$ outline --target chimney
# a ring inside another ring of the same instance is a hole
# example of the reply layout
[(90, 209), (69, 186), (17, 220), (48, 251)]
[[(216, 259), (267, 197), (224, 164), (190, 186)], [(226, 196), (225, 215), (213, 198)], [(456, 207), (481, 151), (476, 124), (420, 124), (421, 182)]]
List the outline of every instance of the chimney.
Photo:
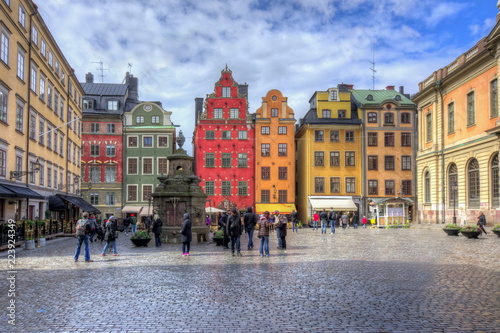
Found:
[(94, 83), (94, 75), (90, 72), (86, 74), (85, 79), (86, 80), (85, 83)]
[(387, 85), (386, 90), (394, 90), (395, 88), (395, 86), (388, 86)]
[(347, 86), (348, 90), (353, 90), (354, 89), (354, 85), (352, 84), (348, 84)]
[(134, 101), (138, 101), (138, 78), (136, 78), (131, 74), (128, 72), (126, 72), (126, 83), (128, 86), (129, 91), (128, 94), (128, 98)]
[(404, 95), (404, 86), (399, 86), (399, 93), (403, 95)]

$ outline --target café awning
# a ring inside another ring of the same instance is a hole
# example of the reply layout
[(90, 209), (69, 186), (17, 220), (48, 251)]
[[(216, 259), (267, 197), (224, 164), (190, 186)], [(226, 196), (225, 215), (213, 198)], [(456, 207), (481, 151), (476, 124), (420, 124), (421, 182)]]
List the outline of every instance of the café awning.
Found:
[(122, 210), (123, 213), (132, 213), (136, 214), (140, 213), (143, 209), (145, 207), (141, 206), (124, 206)]
[(79, 197), (72, 196), (66, 195), (56, 194), (56, 196), (60, 198), (63, 202), (68, 202), (75, 206), (80, 208), (82, 211), (100, 214), (102, 212), (84, 200), (83, 198)]
[(13, 194), (8, 196), (18, 198), (39, 199), (44, 199), (44, 196), (43, 196), (27, 187), (17, 186), (12, 185), (8, 184), (1, 184), (0, 187), (3, 187), (2, 193), (7, 191), (12, 192), (10, 193)]
[(312, 210), (321, 210), (323, 209), (328, 210), (332, 209), (336, 211), (355, 211), (358, 209), (351, 197), (344, 197), (322, 196), (310, 196), (309, 199), (310, 206)]
[(277, 203), (269, 203), (265, 204), (256, 204), (255, 211), (255, 213), (260, 214), (266, 211), (273, 212), (277, 210), (281, 213), (284, 214), (290, 214), (293, 210), (297, 211), (296, 210), (295, 204)]

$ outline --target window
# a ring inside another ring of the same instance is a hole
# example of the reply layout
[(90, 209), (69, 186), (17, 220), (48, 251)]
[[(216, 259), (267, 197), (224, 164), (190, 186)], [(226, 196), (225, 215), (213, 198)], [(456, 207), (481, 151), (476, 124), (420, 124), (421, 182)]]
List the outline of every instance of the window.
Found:
[(230, 196), (231, 194), (231, 182), (229, 181), (222, 181), (222, 195), (225, 196)]
[(411, 133), (403, 132), (405, 133), (401, 133), (401, 146), (407, 147), (411, 147), (412, 146)]
[(323, 142), (324, 140), (324, 131), (322, 130), (315, 130), (315, 142)]
[(26, 28), (26, 12), (24, 8), (21, 4), (19, 4), (18, 15), (18, 20), (22, 27), (25, 28)]
[[(4, 149), (0, 149), (0, 177), (5, 177), (6, 175), (6, 154), (7, 154), (5, 150)], [(42, 183), (41, 185), (43, 185)]]
[[(92, 157), (96, 157), (100, 156), (99, 151), (99, 144), (91, 144), (90, 147), (90, 156)], [(56, 139), (56, 136), (55, 137)]]
[(345, 131), (345, 142), (354, 142), (354, 131)]
[(246, 181), (238, 181), (238, 195), (248, 195), (248, 182)]
[(85, 99), (84, 101), (83, 99), (83, 109), (86, 110), (92, 110), (93, 108), (93, 100), (89, 100)]
[(474, 92), (469, 92), (471, 93), (467, 94), (467, 126), (470, 126), (475, 125), (475, 97)]
[(353, 177), (346, 177), (346, 193), (355, 193), (356, 189), (355, 178)]
[(338, 142), (340, 141), (339, 136), (339, 131), (337, 130), (330, 130), (330, 142)]
[(166, 136), (159, 136), (158, 139), (158, 147), (162, 147), (163, 148), (168, 147), (168, 137)]
[(38, 29), (33, 23), (32, 28), (32, 42), (36, 45), (38, 45)]
[(239, 109), (235, 108), (231, 108), (230, 111), (230, 119), (238, 119), (239, 117)]
[(53, 66), (53, 55), (52, 51), (49, 50), (48, 53), (48, 62), (51, 67)]
[(152, 193), (152, 189), (153, 189), (152, 185), (143, 185), (142, 190), (142, 201), (148, 201), (153, 198), (152, 197), (151, 195)]
[(222, 97), (231, 97), (230, 94), (230, 87), (222, 87)]
[(448, 103), (448, 134), (453, 133), (455, 132), (454, 123), (454, 114), (455, 116), (454, 107), (454, 103), (450, 103), (449, 105)]
[(385, 180), (385, 195), (394, 195), (395, 193), (395, 184), (394, 180)]
[(345, 119), (346, 117), (346, 110), (338, 110), (338, 118), (341, 119)]
[(167, 174), (168, 172), (168, 162), (167, 158), (157, 158), (158, 164), (158, 174)]
[(215, 194), (215, 190), (214, 181), (205, 181), (205, 194), (208, 195), (213, 195)]
[(45, 134), (44, 136), (45, 130), (45, 120), (42, 118), (40, 118), (39, 121), (39, 143), (42, 145), (46, 144), (45, 143)]
[(385, 170), (394, 170), (395, 168), (395, 157), (393, 156), (386, 156), (384, 157), (385, 163)]
[(59, 75), (60, 65), (58, 60), (56, 60), (55, 63), (55, 73), (58, 77)]
[(222, 131), (222, 139), (226, 140), (230, 140), (231, 138), (231, 131)]
[(430, 113), (429, 112), (426, 116), (426, 140), (427, 142), (432, 141), (432, 114)]
[(395, 145), (394, 142), (394, 133), (392, 132), (385, 132), (384, 135), (384, 145), (387, 147), (393, 147)]
[(322, 177), (315, 177), (314, 179), (315, 189), (315, 193), (324, 193), (324, 178)]
[(368, 123), (377, 123), (377, 113), (373, 112), (369, 112), (368, 115)]
[(60, 136), (59, 147), (59, 152), (60, 156), (63, 156), (63, 152), (64, 152), (63, 148), (64, 142), (64, 136), (61, 132)]
[(128, 161), (128, 166), (127, 171), (128, 169), (128, 174), (138, 174), (138, 159), (136, 158), (129, 158)]
[(261, 134), (264, 135), (269, 135), (270, 133), (270, 127), (268, 126), (262, 126), (261, 129)]
[(468, 190), (469, 208), (480, 208), (480, 188), (479, 169), (479, 165), (477, 159), (473, 159), (469, 164), (467, 172), (468, 172)]
[(324, 166), (324, 152), (322, 151), (315, 151), (314, 154), (314, 165), (317, 166)]
[(270, 156), (270, 144), (266, 144), (268, 143), (264, 144), (261, 144), (261, 156)]
[(136, 119), (136, 123), (139, 124), (144, 124), (144, 116), (137, 116)]
[[(31, 66), (31, 71), (30, 88), (31, 90), (36, 93), (37, 91), (37, 84), (38, 80), (37, 77), (37, 73), (38, 69), (36, 65), (32, 63)], [(56, 105), (54, 106), (57, 106), (57, 102)]]
[(118, 109), (118, 101), (108, 101), (107, 105), (108, 103), (107, 109), (111, 111), (117, 111)]
[(41, 42), (41, 46), (40, 51), (44, 58), (45, 56), (46, 58), (46, 43), (44, 39), (42, 39)]
[(45, 184), (44, 185), (45, 177), (45, 173), (44, 166), (42, 165), (40, 166), (39, 167), (39, 184), (40, 186), (44, 186)]
[(227, 168), (231, 167), (231, 153), (222, 153), (222, 167), (226, 167)]
[(386, 112), (384, 115), (384, 125), (393, 125), (394, 123), (394, 114), (390, 112)]
[(130, 201), (137, 201), (137, 193), (138, 195), (137, 185), (128, 185), (127, 190), (127, 200)]
[(40, 74), (39, 87), (39, 96), (40, 100), (45, 101), (45, 95), (46, 97), (45, 90), (45, 86), (46, 78), (44, 75)]
[(208, 139), (212, 140), (215, 139), (215, 131), (211, 130), (207, 130), (205, 133), (205, 138)]
[(222, 108), (215, 108), (214, 111), (214, 119), (222, 119), (223, 117)]
[(340, 177), (330, 177), (330, 192), (333, 193), (340, 193)]
[(160, 124), (160, 117), (158, 116), (152, 116), (151, 119), (151, 123), (154, 124)]
[(247, 131), (238, 131), (238, 139), (243, 140), (248, 139), (247, 135)]
[(10, 32), (9, 32), (4, 28), (3, 27), (1, 33), (1, 37), (0, 44), (1, 42), (0, 49), (0, 60), (6, 64), (9, 65), (9, 61), (10, 37)]
[(378, 180), (368, 180), (368, 194), (371, 195), (378, 195)]
[(338, 151), (330, 151), (330, 166), (334, 166), (336, 167), (340, 166), (340, 152)]
[(287, 180), (287, 175), (288, 175), (287, 171), (287, 167), (279, 167), (278, 170), (278, 179), (281, 180)]
[(116, 170), (117, 170), (116, 166), (106, 166), (105, 169), (105, 181), (108, 183), (112, 183), (116, 182)]
[(377, 146), (378, 144), (378, 133), (376, 132), (368, 132), (367, 141), (368, 146)]
[(110, 134), (115, 133), (116, 133), (115, 124), (111, 123), (107, 123), (109, 124), (106, 124), (106, 133)]
[(214, 167), (215, 165), (215, 158), (214, 153), (205, 153), (205, 167)]
[(24, 81), (24, 71), (25, 55), (25, 51), (20, 48), (18, 48), (17, 63), (17, 75), (20, 79)]
[(24, 123), (24, 104), (23, 106), (22, 102), (18, 101), (16, 105), (16, 130), (20, 132), (25, 132), (23, 131)]
[(368, 170), (378, 170), (378, 156), (376, 155), (369, 155), (368, 158)]
[(498, 208), (500, 205), (500, 189), (499, 168), (499, 156), (497, 153), (493, 159), (492, 158), (491, 168), (491, 172), (492, 202), (492, 208)]
[(498, 88), (497, 79), (494, 79), (494, 80), (490, 82), (490, 116), (491, 118), (498, 117)]
[(99, 203), (99, 194), (97, 193), (90, 193), (90, 204), (93, 205), (98, 205)]
[(270, 167), (261, 167), (261, 180), (270, 180)]
[(150, 136), (144, 136), (143, 139), (143, 147), (150, 148), (154, 147), (153, 146), (153, 138)]
[[(90, 181), (93, 183), (100, 183), (101, 181), (101, 174), (100, 176), (101, 170), (101, 166), (90, 166), (89, 172), (90, 174)], [(57, 178), (55, 177), (54, 177), (55, 180)], [(55, 183), (54, 185), (56, 186)], [(54, 175), (56, 176), (56, 174)]]
[(322, 109), (322, 118), (331, 118), (331, 110), (324, 109), (323, 111)]
[(7, 90), (0, 86), (0, 121), (6, 123), (7, 123), (8, 117), (7, 118), (8, 112), (7, 114), (8, 100), (8, 94)]
[(151, 158), (143, 158), (142, 173), (143, 174), (153, 174), (153, 159)]
[(271, 108), (271, 117), (278, 117), (278, 109), (276, 108)]
[(138, 138), (136, 137), (128, 137), (128, 147), (138, 147)]
[(410, 124), (411, 122), (411, 113), (407, 112), (402, 112), (401, 115), (401, 123), (404, 124)]
[(279, 143), (278, 146), (278, 156), (287, 156), (287, 144), (285, 143)]
[(239, 153), (238, 156), (238, 167), (248, 167), (248, 158), (247, 153)]
[(106, 192), (106, 205), (115, 205), (115, 193), (113, 192)]
[(351, 151), (346, 151), (345, 154), (345, 165), (348, 166), (355, 166), (355, 152)]
[(338, 91), (336, 90), (331, 90), (330, 93), (330, 100), (335, 101), (338, 99)]
[(278, 202), (281, 203), (286, 203), (288, 202), (287, 197), (287, 190), (278, 190)]
[(411, 196), (412, 194), (412, 181), (410, 180), (402, 180), (402, 191), (403, 195), (407, 195)]
[(261, 202), (264, 203), (269, 203), (270, 201), (270, 190), (261, 190)]
[(116, 156), (116, 146), (114, 145), (106, 145), (106, 157), (112, 157)]
[(52, 187), (52, 170), (49, 166), (47, 169), (47, 187)]
[(401, 164), (402, 162), (401, 169), (404, 170), (411, 170), (411, 156), (401, 156)]
[(47, 88), (47, 106), (50, 108), (52, 108), (53, 104), (53, 85), (49, 82)]
[(278, 129), (278, 134), (281, 135), (286, 135), (287, 133), (287, 127), (285, 126), (279, 126)]
[(50, 149), (52, 149), (52, 127), (53, 126), (49, 125), (47, 127), (47, 147)]

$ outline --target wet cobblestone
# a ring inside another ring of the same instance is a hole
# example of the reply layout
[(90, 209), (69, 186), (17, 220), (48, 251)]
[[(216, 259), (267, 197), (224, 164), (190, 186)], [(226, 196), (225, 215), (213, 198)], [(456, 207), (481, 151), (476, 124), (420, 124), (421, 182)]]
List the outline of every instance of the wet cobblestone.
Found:
[[(192, 245), (190, 257), (181, 256), (181, 244), (168, 244), (156, 249), (153, 239), (149, 248), (135, 248), (123, 233), (118, 240), (118, 257), (100, 255), (102, 244), (91, 243), (91, 263), (72, 261), (76, 240), (72, 238), (49, 240), (46, 247), (33, 250), (16, 249), (16, 326), (9, 325), (7, 314), (7, 255), (0, 252), (3, 274), (0, 284), (2, 311), (0, 332), (500, 332), (500, 238), (490, 234), (477, 240), (447, 236), (437, 228), (389, 229), (350, 229), (325, 235), (310, 229), (288, 234), (286, 253), (278, 249), (275, 234), (270, 237), (271, 258), (259, 257), (257, 238), (254, 251), (243, 251), (243, 257), (232, 257), (230, 252), (210, 243)], [(242, 235), (242, 249), (246, 249), (247, 237)]]

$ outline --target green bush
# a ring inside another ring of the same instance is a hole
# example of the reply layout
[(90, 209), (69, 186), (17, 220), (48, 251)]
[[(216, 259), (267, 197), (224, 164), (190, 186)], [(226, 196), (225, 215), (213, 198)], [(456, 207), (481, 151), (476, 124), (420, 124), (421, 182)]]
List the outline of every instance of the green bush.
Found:
[(447, 224), (444, 228), (445, 229), (459, 229), (457, 230), (461, 229), (461, 227), (453, 223), (449, 223), (451, 224)]
[(466, 226), (461, 228), (460, 231), (478, 231), (479, 229), (479, 227), (477, 226), (468, 225)]
[(494, 224), (493, 230), (500, 230), (500, 224), (496, 224), (495, 226)]
[(139, 230), (141, 231), (136, 231), (131, 237), (131, 239), (152, 239), (147, 231), (148, 230)]
[(224, 233), (223, 230), (219, 230), (215, 231), (213, 238), (223, 238)]

